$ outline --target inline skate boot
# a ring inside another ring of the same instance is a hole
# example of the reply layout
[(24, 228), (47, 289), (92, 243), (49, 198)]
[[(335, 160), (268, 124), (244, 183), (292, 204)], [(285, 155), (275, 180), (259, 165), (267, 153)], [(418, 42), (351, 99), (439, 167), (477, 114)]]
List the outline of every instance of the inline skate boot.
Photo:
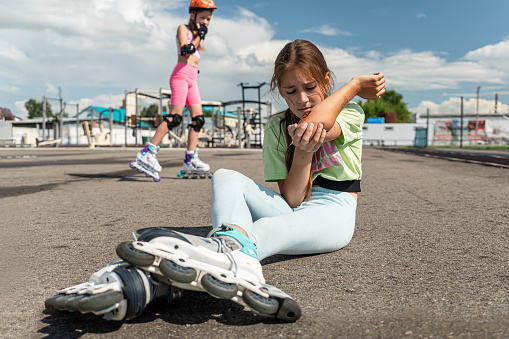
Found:
[(185, 158), (183, 164), (184, 170), (181, 170), (177, 175), (177, 177), (186, 178), (190, 178), (194, 179), (199, 178), (211, 178), (213, 174), (210, 170), (210, 166), (199, 159), (198, 154), (199, 151), (197, 147), (194, 152), (190, 151), (186, 151)]
[[(289, 296), (275, 287), (265, 283), (260, 263), (257, 258), (256, 248), (252, 241), (239, 231), (226, 223), (211, 231), (206, 238), (186, 234), (162, 228), (151, 229), (141, 234), (138, 240), (131, 242), (123, 242), (117, 246), (117, 253), (123, 260), (140, 269), (155, 275), (166, 284), (185, 290), (206, 292), (214, 297), (222, 299), (229, 299), (241, 305), (248, 307), (256, 313), (283, 321), (292, 322), (300, 318), (301, 310), (297, 303)], [(160, 278), (165, 276), (166, 280)]]
[(152, 177), (155, 182), (159, 182), (161, 179), (161, 175), (157, 172), (161, 172), (162, 168), (159, 163), (157, 159), (156, 155), (160, 147), (150, 143), (146, 143), (148, 144), (138, 153), (135, 161), (131, 161), (130, 166), (132, 169), (136, 168), (140, 173), (144, 172), (147, 177)]
[(92, 274), (88, 282), (59, 290), (56, 295), (47, 299), (44, 306), (48, 309), (56, 309), (62, 311), (77, 311), (85, 314), (90, 313), (100, 316), (107, 320), (123, 321), (137, 317), (142, 313), (148, 303), (154, 299), (167, 297), (169, 301), (181, 299), (183, 291), (160, 281), (156, 275), (134, 267), (121, 261), (109, 265)]

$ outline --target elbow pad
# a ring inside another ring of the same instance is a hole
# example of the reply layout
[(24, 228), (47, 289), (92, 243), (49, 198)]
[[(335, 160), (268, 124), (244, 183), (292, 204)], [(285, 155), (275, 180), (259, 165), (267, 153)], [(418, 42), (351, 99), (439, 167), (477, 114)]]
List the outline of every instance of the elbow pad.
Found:
[(196, 51), (196, 47), (191, 43), (192, 44), (188, 44), (181, 47), (181, 54), (182, 56), (195, 53)]

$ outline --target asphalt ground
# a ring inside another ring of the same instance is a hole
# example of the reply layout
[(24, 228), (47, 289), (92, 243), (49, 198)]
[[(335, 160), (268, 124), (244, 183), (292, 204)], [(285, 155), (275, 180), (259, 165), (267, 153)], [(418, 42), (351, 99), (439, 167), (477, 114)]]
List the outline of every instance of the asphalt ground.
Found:
[[(215, 299), (204, 293), (190, 293), (178, 302), (157, 301), (150, 304), (141, 316), (125, 323), (109, 322), (93, 315), (44, 310), (44, 301), (59, 289), (87, 281), (91, 273), (118, 259), (114, 250), (118, 243), (132, 239), (132, 232), (151, 227), (168, 227), (198, 235), (205, 235), (211, 227), (209, 179), (180, 179), (175, 176), (181, 168), (183, 150), (162, 149), (158, 156), (163, 168), (161, 183), (156, 183), (128, 167), (138, 150), (132, 148), (60, 149), (0, 149), (0, 229), (2, 233), (0, 251), (0, 338), (78, 338), (82, 336), (104, 338), (202, 338), (206, 337), (241, 338), (509, 338), (509, 169), (432, 158), (365, 147), (363, 157), (363, 190), (359, 198), (356, 231), (350, 244), (338, 252), (306, 256), (275, 256), (262, 261), (266, 280), (295, 298), (302, 308), (303, 317), (295, 323), (280, 323), (255, 315), (233, 302)], [(259, 182), (263, 182), (262, 158), (260, 150), (202, 149), (199, 156), (215, 169), (223, 167), (240, 171)], [(320, 225), (309, 225), (309, 232), (320, 232)]]
[(402, 147), (381, 147), (380, 149), (388, 150), (398, 152), (403, 152), (416, 154), (429, 157), (443, 158), (455, 161), (460, 161), (481, 164), (504, 168), (509, 168), (509, 150), (504, 149), (496, 150), (481, 150), (464, 148), (464, 149), (431, 148)]

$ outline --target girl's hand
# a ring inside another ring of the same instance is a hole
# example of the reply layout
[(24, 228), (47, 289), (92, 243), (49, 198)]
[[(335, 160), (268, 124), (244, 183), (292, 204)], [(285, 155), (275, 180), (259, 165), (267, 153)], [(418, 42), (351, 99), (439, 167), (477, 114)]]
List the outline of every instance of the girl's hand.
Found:
[(376, 73), (373, 75), (363, 75), (354, 77), (351, 81), (357, 81), (360, 89), (357, 95), (364, 99), (373, 100), (381, 97), (381, 95), (385, 93), (385, 79), (383, 73)]
[(208, 30), (207, 26), (203, 25), (201, 25), (198, 29), (198, 35), (203, 41), (205, 38), (206, 33), (207, 35)]
[(323, 127), (323, 123), (319, 123), (315, 131), (313, 122), (309, 124), (305, 123), (299, 126), (295, 124), (288, 126), (288, 131), (291, 138), (294, 146), (299, 149), (308, 152), (316, 152), (324, 141), (326, 135), (326, 131)]

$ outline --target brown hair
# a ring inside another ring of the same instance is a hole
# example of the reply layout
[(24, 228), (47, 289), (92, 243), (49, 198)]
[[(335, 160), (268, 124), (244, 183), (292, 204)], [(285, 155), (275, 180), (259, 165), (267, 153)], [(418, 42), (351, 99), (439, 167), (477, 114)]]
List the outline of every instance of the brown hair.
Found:
[[(195, 14), (194, 21), (191, 17), (189, 20), (188, 27), (192, 33), (193, 37), (193, 39), (197, 37), (198, 35), (198, 29), (195, 21), (197, 17), (199, 12), (208, 10), (209, 11), (213, 14), (214, 9), (205, 8), (203, 9), (193, 9), (189, 11), (190, 14), (194, 13)], [(199, 47), (198, 45), (198, 49), (199, 51), (203, 51), (205, 50), (202, 46), (202, 45), (201, 41)]]
[[(329, 69), (322, 53), (314, 44), (306, 40), (298, 39), (286, 44), (276, 58), (273, 74), (270, 83), (270, 89), (273, 93), (277, 88), (281, 95), (281, 78), (285, 72), (297, 69), (307, 73), (316, 81), (319, 87), (323, 92), (325, 98), (330, 95), (334, 85), (333, 74)], [(280, 124), (280, 132), (285, 134), (287, 143), (285, 157), (285, 162), (288, 172), (290, 170), (294, 155), (295, 147), (291, 142), (291, 138), (288, 132), (288, 126), (299, 122), (300, 119), (288, 108), (285, 112)], [(310, 175), (308, 184), (306, 190), (306, 200), (310, 200), (311, 194), (312, 181)], [(327, 73), (331, 74), (330, 83), (326, 78)]]

